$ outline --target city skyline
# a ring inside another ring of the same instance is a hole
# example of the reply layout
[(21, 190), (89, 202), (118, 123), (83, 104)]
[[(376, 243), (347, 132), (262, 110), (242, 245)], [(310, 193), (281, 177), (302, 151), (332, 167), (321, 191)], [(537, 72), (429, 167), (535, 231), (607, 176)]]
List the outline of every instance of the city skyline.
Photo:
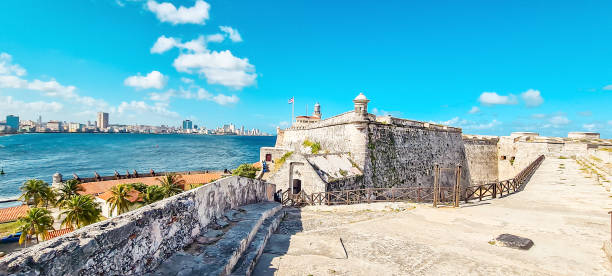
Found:
[[(289, 126), (292, 112), (286, 100), (295, 97), (295, 115), (310, 115), (315, 102), (321, 103), (323, 114), (338, 114), (352, 109), (342, 100), (361, 92), (378, 103), (370, 108), (370, 113), (441, 123), (462, 128), (464, 133), (502, 135), (515, 131), (536, 131), (548, 136), (560, 136), (571, 131), (595, 131), (612, 138), (612, 113), (604, 103), (612, 101), (612, 71), (607, 50), (612, 44), (606, 25), (611, 21), (605, 12), (612, 7), (612, 2), (597, 1), (587, 5), (568, 1), (493, 3), (469, 1), (464, 3), (410, 3), (395, 1), (375, 6), (359, 0), (352, 5), (333, 3), (311, 2), (291, 2), (274, 1), (263, 3), (208, 1), (70, 1), (50, 3), (25, 0), (6, 2), (0, 13), (0, 24), (5, 27), (0, 35), (0, 116), (17, 113), (23, 118), (34, 120), (40, 115), (64, 121), (93, 119), (98, 111), (109, 112), (120, 124), (176, 124), (187, 118), (198, 125), (217, 126), (229, 121), (252, 126), (270, 132)], [(312, 23), (311, 15), (316, 15), (317, 21)], [(159, 9), (161, 4), (172, 9)]]

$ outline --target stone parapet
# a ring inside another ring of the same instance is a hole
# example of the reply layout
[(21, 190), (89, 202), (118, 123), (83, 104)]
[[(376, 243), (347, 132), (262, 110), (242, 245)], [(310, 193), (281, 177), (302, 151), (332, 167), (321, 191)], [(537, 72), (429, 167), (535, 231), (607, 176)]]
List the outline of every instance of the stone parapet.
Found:
[(14, 274), (21, 275), (124, 275), (142, 274), (152, 270), (168, 257), (190, 243), (228, 210), (240, 206), (259, 202), (267, 201), (267, 190), (273, 190), (267, 183), (252, 179), (234, 176), (221, 179), (201, 187), (152, 204), (108, 220), (84, 227), (66, 235), (29, 247), (0, 259), (0, 275)]

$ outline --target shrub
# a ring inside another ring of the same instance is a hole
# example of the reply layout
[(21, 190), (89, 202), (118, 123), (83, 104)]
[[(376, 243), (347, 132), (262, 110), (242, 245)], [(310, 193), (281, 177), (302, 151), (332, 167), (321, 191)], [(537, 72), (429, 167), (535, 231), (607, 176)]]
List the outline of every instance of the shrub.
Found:
[(244, 163), (246, 164), (242, 164), (232, 172), (233, 175), (237, 175), (239, 176), (251, 178), (255, 178), (255, 177), (257, 173), (258, 169), (251, 164)]
[(302, 145), (306, 147), (310, 147), (311, 149), (311, 153), (314, 154), (319, 154), (317, 153), (321, 150), (321, 146), (319, 142), (313, 142), (307, 139), (305, 139)]

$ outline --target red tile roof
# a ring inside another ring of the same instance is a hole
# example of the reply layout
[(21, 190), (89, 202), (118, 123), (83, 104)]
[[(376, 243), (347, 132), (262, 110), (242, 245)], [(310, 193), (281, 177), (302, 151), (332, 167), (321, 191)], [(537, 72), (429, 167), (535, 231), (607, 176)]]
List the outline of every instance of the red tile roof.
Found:
[(65, 234), (72, 232), (74, 230), (71, 228), (65, 228), (67, 229), (62, 229), (50, 231), (48, 233), (45, 237), (45, 240), (47, 240), (64, 235)]
[[(148, 185), (160, 185), (156, 178), (161, 178), (162, 176), (157, 177), (150, 177), (134, 178), (94, 182), (82, 183), (81, 186), (84, 189), (78, 193), (81, 194), (87, 194), (98, 195), (104, 193), (108, 191), (114, 186), (120, 184), (138, 183), (142, 183)], [(188, 188), (190, 184), (205, 184), (220, 178), (222, 174), (218, 172), (211, 172), (213, 173), (195, 174), (185, 174), (181, 175), (183, 180), (185, 180), (185, 187)]]
[(15, 221), (21, 217), (26, 215), (30, 208), (26, 205), (21, 205), (21, 206), (5, 208), (0, 209), (0, 223), (3, 223)]

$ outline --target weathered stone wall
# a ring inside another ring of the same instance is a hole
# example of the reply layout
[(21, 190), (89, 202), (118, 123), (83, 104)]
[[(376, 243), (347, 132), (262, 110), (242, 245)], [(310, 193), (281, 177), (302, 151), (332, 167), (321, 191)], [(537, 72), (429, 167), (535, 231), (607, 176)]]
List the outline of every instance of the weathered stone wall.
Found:
[(462, 176), (461, 185), (464, 187), (470, 184), (470, 173), (466, 161), (466, 157), (460, 129), (452, 128), (443, 128), (422, 123), (416, 126), (379, 123), (369, 123), (367, 130), (367, 159), (364, 165), (364, 186), (369, 187), (397, 187), (420, 186), (433, 186), (434, 173), (433, 168), (435, 164), (439, 164), (441, 168), (452, 168), (453, 170), (441, 172), (440, 182), (441, 186), (453, 186), (456, 178), (454, 169), (458, 165), (462, 165)]
[(309, 124), (309, 127), (292, 127), (284, 130), (283, 138), (281, 142), (277, 141), (276, 146), (293, 149), (297, 152), (305, 140), (320, 143), (322, 153), (325, 152), (337, 153), (342, 152), (350, 152), (357, 163), (362, 163), (365, 159), (366, 131), (358, 126), (363, 125), (363, 120), (352, 111), (350, 111), (324, 120), (317, 123)]
[(308, 194), (312, 193), (325, 191), (326, 183), (321, 178), (316, 171), (310, 164), (306, 157), (298, 153), (294, 153), (275, 171), (271, 173), (270, 177), (268, 181), (277, 185), (277, 189), (287, 190), (292, 188), (293, 179), (297, 179), (301, 181), (301, 189)]
[(12, 274), (53, 275), (126, 275), (141, 274), (153, 269), (169, 256), (189, 244), (213, 222), (231, 208), (244, 205), (268, 200), (266, 191), (275, 189), (262, 181), (234, 176), (215, 181), (204, 186), (155, 203), (117, 217), (82, 228), (71, 233), (28, 248), (0, 259), (0, 275)]
[(466, 156), (471, 178), (472, 185), (484, 184), (498, 181), (498, 153), (497, 144), (499, 140), (498, 138), (463, 138)]

